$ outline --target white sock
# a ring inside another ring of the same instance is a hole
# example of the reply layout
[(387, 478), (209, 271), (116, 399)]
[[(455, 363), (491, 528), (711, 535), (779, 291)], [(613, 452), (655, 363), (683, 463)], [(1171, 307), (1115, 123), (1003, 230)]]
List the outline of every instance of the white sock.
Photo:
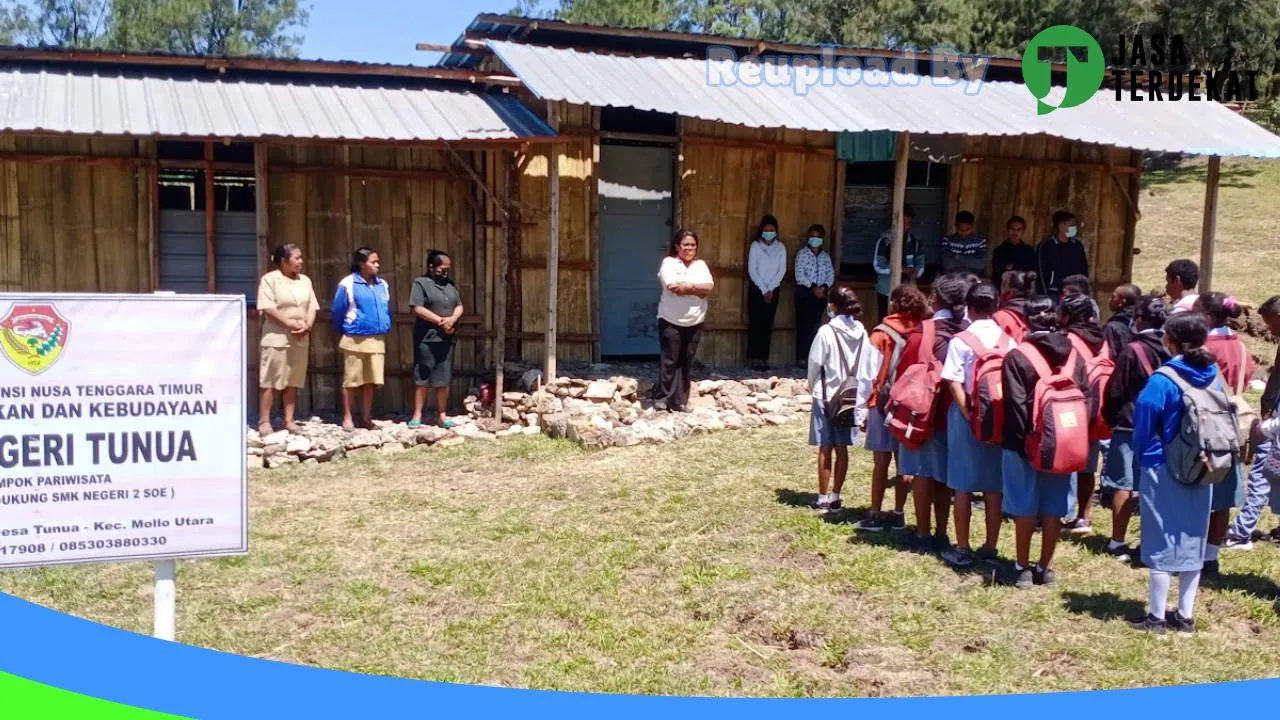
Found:
[(1124, 546), (1125, 543), (1113, 540), (1109, 540), (1107, 545), (1108, 550), (1114, 550)]
[(1219, 560), (1220, 546), (1212, 544), (1206, 544), (1205, 561), (1214, 561)]
[(1150, 570), (1149, 612), (1152, 617), (1163, 621), (1166, 617), (1168, 596), (1172, 580), (1170, 573), (1162, 571)]
[(839, 492), (835, 492), (830, 494), (829, 498), (833, 503), (839, 501), (841, 496)]
[(830, 498), (829, 494), (824, 493), (820, 493), (818, 498), (819, 503), (825, 503), (829, 502)]
[(1178, 614), (1184, 619), (1189, 620), (1193, 618), (1195, 600), (1201, 577), (1201, 570), (1179, 573)]

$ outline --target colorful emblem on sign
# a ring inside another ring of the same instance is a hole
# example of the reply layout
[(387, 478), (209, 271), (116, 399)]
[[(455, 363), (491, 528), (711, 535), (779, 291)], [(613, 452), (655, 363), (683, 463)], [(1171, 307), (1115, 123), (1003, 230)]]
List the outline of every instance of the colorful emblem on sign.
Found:
[(43, 372), (54, 364), (64, 350), (69, 334), (69, 322), (59, 314), (54, 306), (49, 304), (14, 305), (0, 322), (0, 345), (8, 359), (18, 368), (33, 375)]

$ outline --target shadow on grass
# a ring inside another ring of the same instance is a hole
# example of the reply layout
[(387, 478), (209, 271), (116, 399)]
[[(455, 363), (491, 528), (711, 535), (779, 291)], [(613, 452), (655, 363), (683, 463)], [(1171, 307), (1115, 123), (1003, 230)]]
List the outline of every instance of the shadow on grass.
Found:
[(1145, 605), (1140, 601), (1122, 598), (1113, 592), (1083, 593), (1066, 590), (1063, 594), (1065, 607), (1068, 611), (1076, 614), (1087, 615), (1103, 621), (1139, 616), (1146, 611)]
[(816, 504), (818, 497), (817, 493), (804, 491), (799, 491), (783, 488), (776, 488), (774, 492), (776, 500), (779, 504), (795, 507), (812, 509)]
[(1109, 540), (1109, 536), (1096, 534), (1084, 537), (1069, 535), (1063, 536), (1060, 541), (1083, 548), (1094, 555), (1107, 555), (1106, 551)]
[[(1189, 165), (1180, 163), (1171, 167), (1159, 167), (1147, 168), (1142, 177), (1143, 187), (1159, 187), (1192, 183), (1202, 185), (1207, 181), (1207, 165)], [(1219, 187), (1247, 189), (1255, 187), (1255, 183), (1248, 181), (1261, 172), (1257, 167), (1244, 167), (1237, 165), (1228, 165), (1220, 170)]]
[(1280, 616), (1280, 585), (1271, 579), (1254, 573), (1224, 573), (1213, 579), (1208, 584), (1217, 589), (1224, 590), (1238, 590), (1273, 604), (1276, 614)]

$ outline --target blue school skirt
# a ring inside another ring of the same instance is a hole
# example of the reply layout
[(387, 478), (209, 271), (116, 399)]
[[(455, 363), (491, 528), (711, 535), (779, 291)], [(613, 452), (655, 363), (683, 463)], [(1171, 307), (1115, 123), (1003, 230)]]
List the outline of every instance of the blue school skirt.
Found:
[(811, 406), (811, 412), (809, 442), (810, 446), (847, 447), (854, 444), (854, 428), (837, 425), (830, 420), (821, 401), (815, 398)]
[(899, 443), (885, 425), (885, 417), (882, 411), (877, 407), (871, 407), (868, 412), (864, 448), (874, 452), (893, 452), (899, 450)]
[(1150, 569), (1167, 572), (1199, 571), (1203, 568), (1207, 539), (1212, 490), (1210, 486), (1187, 486), (1176, 481), (1163, 463), (1157, 466), (1141, 468), (1140, 495), (1140, 539), (1143, 564)]
[(947, 441), (947, 457), (948, 471), (946, 481), (951, 490), (966, 492), (1002, 492), (1003, 482), (1001, 450), (999, 445), (986, 444), (977, 440), (973, 434), (968, 419), (955, 404), (948, 410)]
[(1243, 504), (1243, 496), (1245, 485), (1242, 479), (1242, 465), (1237, 464), (1224, 480), (1211, 486), (1211, 512), (1225, 511)]
[(947, 480), (947, 441), (945, 432), (937, 432), (918, 450), (903, 445), (899, 449), (898, 467), (901, 475), (930, 478), (945, 484)]
[(1015, 517), (1062, 517), (1068, 514), (1070, 507), (1069, 498), (1070, 490), (1076, 483), (1076, 474), (1053, 474), (1037, 471), (1017, 452), (1005, 449), (1001, 453), (1003, 481), (1002, 511)]
[(1138, 479), (1137, 459), (1133, 450), (1133, 433), (1129, 430), (1114, 430), (1108, 449), (1103, 460), (1100, 486), (1104, 489), (1114, 491), (1133, 491), (1137, 489)]

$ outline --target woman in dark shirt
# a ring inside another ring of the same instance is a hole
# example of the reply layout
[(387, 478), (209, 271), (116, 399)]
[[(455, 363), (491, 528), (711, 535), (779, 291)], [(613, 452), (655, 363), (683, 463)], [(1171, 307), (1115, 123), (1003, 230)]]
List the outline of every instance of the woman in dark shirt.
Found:
[(428, 253), (426, 273), (415, 280), (411, 292), (410, 305), (415, 316), (414, 339), (414, 379), (415, 385), (414, 410), (408, 426), (417, 427), (421, 425), (421, 418), (429, 390), (433, 390), (438, 424), (446, 428), (452, 426), (446, 416), (456, 325), (464, 310), (457, 287), (451, 279), (452, 260), (444, 251), (433, 250)]

